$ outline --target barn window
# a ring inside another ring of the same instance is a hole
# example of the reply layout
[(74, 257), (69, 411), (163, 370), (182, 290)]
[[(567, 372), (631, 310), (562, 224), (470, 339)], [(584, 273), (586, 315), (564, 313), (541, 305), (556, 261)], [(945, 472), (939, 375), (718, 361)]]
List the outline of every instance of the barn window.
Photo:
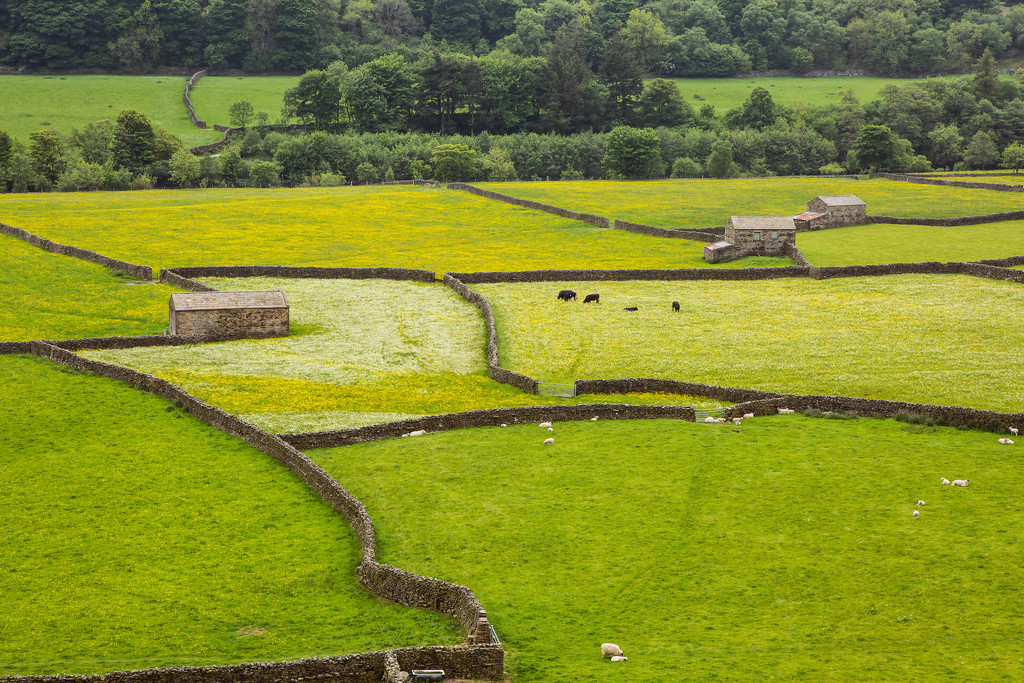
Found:
[(761, 239), (761, 233), (759, 232), (754, 232), (753, 235), (753, 240), (758, 241), (762, 240)]
[(778, 238), (779, 233), (776, 231), (772, 231), (771, 234), (771, 238)]

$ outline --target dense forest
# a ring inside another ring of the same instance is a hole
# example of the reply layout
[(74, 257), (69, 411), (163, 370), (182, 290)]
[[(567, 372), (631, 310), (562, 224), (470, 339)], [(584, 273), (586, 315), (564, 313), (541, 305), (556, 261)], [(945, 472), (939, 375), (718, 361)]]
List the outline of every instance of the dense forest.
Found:
[(0, 64), (18, 68), (44, 67), (146, 70), (161, 64), (251, 71), (305, 71), (342, 61), (351, 69), (393, 52), (411, 64), (434, 50), (475, 57), (511, 55), (523, 60), (546, 57), (564, 41), (592, 73), (599, 73), (623, 51), (643, 73), (665, 76), (726, 76), (753, 70), (782, 69), (803, 73), (816, 69), (861, 69), (881, 74), (928, 73), (969, 68), (988, 48), (997, 59), (1024, 46), (1024, 3), (983, 0), (146, 0), (0, 0)]

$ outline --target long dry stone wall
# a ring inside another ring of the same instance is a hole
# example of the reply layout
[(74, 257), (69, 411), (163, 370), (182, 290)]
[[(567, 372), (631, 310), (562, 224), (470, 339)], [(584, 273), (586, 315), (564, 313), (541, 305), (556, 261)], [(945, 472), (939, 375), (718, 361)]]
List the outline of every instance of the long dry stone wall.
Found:
[(123, 272), (139, 279), (152, 280), (152, 269), (148, 266), (143, 266), (122, 261), (105, 256), (96, 252), (69, 245), (57, 243), (21, 229), (0, 222), (0, 232), (22, 240), (51, 253), (70, 256), (106, 267), (119, 272)]
[(612, 224), (613, 229), (651, 236), (658, 237), (684, 239), (705, 242), (712, 242), (721, 239), (725, 233), (725, 227), (716, 227), (705, 230), (665, 229), (643, 224), (639, 224), (617, 219)]
[(523, 199), (483, 189), (465, 183), (457, 182), (448, 184), (449, 189), (461, 190), (484, 197), (526, 208), (548, 212), (569, 219), (583, 221), (599, 227), (606, 228), (610, 227), (608, 219), (597, 215), (577, 212), (551, 205), (531, 200)]
[[(11, 352), (29, 352), (74, 369), (120, 381), (175, 402), (201, 421), (243, 440), (279, 461), (299, 476), (328, 503), (344, 514), (359, 538), (363, 558), (357, 570), (361, 583), (371, 593), (400, 604), (436, 610), (457, 619), (464, 627), (470, 647), (450, 648), (415, 648), (435, 652), (433, 661), (448, 659), (477, 677), (500, 677), (503, 671), (503, 653), (500, 647), (477, 647), (491, 643), (491, 630), (485, 611), (471, 590), (466, 587), (410, 573), (375, 561), (376, 541), (372, 523), (364, 505), (304, 454), (281, 438), (206, 403), (165, 380), (131, 369), (87, 359), (55, 343), (34, 341), (6, 347)], [(197, 675), (196, 681), (251, 680), (278, 681), (302, 679), (308, 676), (289, 671), (290, 662), (273, 664), (239, 665), (264, 667), (265, 675), (250, 677), (240, 670), (221, 667), (202, 667), (196, 670), (214, 673)], [(383, 679), (383, 656), (378, 666), (375, 662), (372, 672), (357, 672), (339, 680), (365, 681)], [(179, 669), (154, 670), (139, 682), (192, 681), (188, 673), (169, 678), (165, 672)], [(116, 675), (132, 676), (135, 672), (121, 672), (86, 678), (107, 683)], [(322, 660), (309, 660), (314, 671)], [(238, 672), (239, 678), (232, 678), (232, 672)], [(436, 654), (440, 650), (447, 650), (446, 654)]]
[(1024, 220), (1024, 211), (1014, 211), (980, 215), (946, 218), (900, 217), (884, 216), (867, 216), (867, 223), (876, 223), (910, 225), (941, 226), (947, 227), (972, 225), (1013, 220)]
[(558, 282), (573, 281), (616, 281), (639, 280), (649, 281), (668, 280), (759, 280), (810, 276), (812, 269), (805, 267), (792, 266), (772, 268), (714, 269), (704, 268), (669, 269), (575, 270), (500, 271), (465, 273), (450, 273), (446, 274), (465, 283)]
[[(340, 430), (282, 435), (282, 439), (302, 450), (341, 446), (400, 436), (418, 430), (432, 432), (473, 427), (548, 421), (583, 421), (597, 417), (601, 419), (675, 419), (695, 421), (694, 408), (687, 406), (633, 405), (623, 404), (592, 404), (588, 405), (563, 405), (516, 407), (469, 411), (429, 416), (394, 422)], [(737, 390), (739, 398), (733, 400), (750, 400), (778, 395), (765, 392), (745, 392)], [(643, 382), (656, 382), (659, 380), (636, 380)], [(622, 393), (593, 391), (587, 393)], [(630, 380), (610, 380), (614, 382)]]
[(919, 263), (904, 263), (825, 267), (811, 267), (811, 276), (815, 279), (826, 279), (840, 277), (884, 276), (902, 274), (961, 274), (990, 279), (1017, 282), (1024, 282), (1024, 272), (982, 263), (968, 262), (921, 262)]
[(986, 189), (999, 191), (1024, 192), (1024, 185), (1016, 185), (959, 181), (944, 180), (939, 178), (916, 175), (912, 175), (885, 173), (871, 173), (869, 178), (882, 178), (897, 181), (941, 186), (958, 187), (976, 189)]
[(625, 378), (617, 379), (575, 380), (576, 395), (587, 394), (663, 393), (704, 397), (726, 402), (734, 403), (766, 399), (781, 396), (777, 393), (755, 390), (726, 387), (667, 379), (647, 378)]
[(180, 267), (161, 270), (161, 280), (164, 281), (164, 274), (169, 273), (167, 282), (173, 284), (199, 277), (242, 278), (253, 277), (305, 278), (314, 279), (382, 279), (427, 282), (435, 282), (435, 275), (432, 271), (413, 269), (385, 267), (304, 267), (252, 265), (250, 266), (224, 266)]
[(184, 102), (190, 117), (194, 126), (202, 129), (206, 129), (207, 125), (205, 121), (199, 119), (196, 114), (190, 98), (190, 94), (195, 85), (198, 80), (207, 74), (207, 70), (201, 70), (193, 75), (190, 79), (184, 91)]

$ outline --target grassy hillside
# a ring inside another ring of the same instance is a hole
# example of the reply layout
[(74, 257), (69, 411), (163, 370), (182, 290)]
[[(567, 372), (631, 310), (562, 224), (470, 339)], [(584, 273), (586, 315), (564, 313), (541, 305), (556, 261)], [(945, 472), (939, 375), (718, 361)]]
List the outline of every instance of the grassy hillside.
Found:
[[(382, 539), (384, 561), (473, 586), (510, 655), (508, 666), (514, 681), (665, 681), (669, 680), (794, 681), (990, 680), (1024, 678), (1016, 637), (1022, 604), (1018, 587), (1024, 579), (1017, 540), (1024, 531), (1024, 485), (1017, 474), (1018, 454), (995, 443), (996, 435), (871, 420), (840, 421), (788, 416), (748, 420), (740, 427), (660, 421), (558, 423), (553, 447), (540, 444), (549, 433), (532, 425), (466, 430), (317, 451), (310, 453), (366, 503)], [(599, 657), (600, 642), (620, 644), (630, 661), (615, 665)], [(969, 489), (940, 486), (939, 477), (972, 479)], [(926, 502), (917, 521), (910, 516), (918, 498)]]
[(257, 76), (235, 77), (215, 77), (207, 76), (199, 80), (190, 95), (194, 107), (198, 117), (206, 121), (211, 127), (215, 123), (226, 125), (231, 125), (228, 111), (232, 103), (243, 100), (250, 102), (256, 111), (265, 111), (273, 122), (279, 118), (283, 103), (284, 92), (298, 83), (298, 76)]
[[(660, 377), (793, 393), (829, 394), (968, 406), (1013, 412), (1023, 409), (1017, 369), (1024, 366), (1024, 330), (1010, 321), (1024, 308), (1024, 289), (1019, 285), (964, 276), (903, 275), (818, 281), (803, 279), (750, 282), (665, 282), (494, 284), (473, 287), (489, 299), (497, 317), (505, 367), (552, 382), (581, 378)], [(562, 287), (601, 294), (600, 305), (554, 302), (552, 293)], [(669, 310), (671, 301), (678, 300), (682, 310), (676, 315)], [(638, 306), (639, 312), (622, 311), (626, 306)]]
[(876, 99), (882, 88), (888, 85), (905, 85), (910, 79), (852, 76), (813, 78), (799, 77), (742, 78), (687, 78), (673, 79), (687, 102), (696, 110), (707, 104), (714, 105), (717, 113), (721, 114), (733, 108), (741, 106), (755, 87), (768, 89), (776, 103), (789, 106), (800, 104), (819, 106), (830, 104), (839, 105), (844, 91), (852, 89), (861, 104)]
[(0, 308), (0, 341), (40, 339), (59, 339), (124, 335), (160, 334), (168, 325), (167, 310), (170, 293), (179, 290), (160, 284), (144, 284), (114, 273), (108, 269), (70, 257), (52, 254), (7, 235), (0, 235), (0, 287), (4, 304)]
[(114, 120), (122, 109), (134, 109), (147, 114), (151, 120), (167, 129), (188, 146), (211, 143), (221, 138), (221, 134), (211, 130), (201, 130), (193, 126), (182, 99), (188, 80), (186, 76), (60, 75), (25, 75), (5, 74), (0, 76), (0, 128), (27, 144), (29, 132), (49, 126), (64, 134), (70, 133), (72, 128), (81, 129), (88, 124), (103, 119)]
[(354, 573), (360, 558), (358, 542), (344, 517), (325, 504), (306, 484), (271, 458), (235, 438), (200, 423), (166, 401), (110, 380), (74, 373), (33, 358), (0, 356), (0, 430), (5, 435), (0, 446), (0, 532), (5, 540), (0, 549), (0, 594), (4, 595), (0, 619), (0, 674), (89, 673), (160, 666), (215, 664), (289, 659), (418, 644), (457, 643), (461, 638), (457, 624), (436, 614), (384, 604), (362, 590)]

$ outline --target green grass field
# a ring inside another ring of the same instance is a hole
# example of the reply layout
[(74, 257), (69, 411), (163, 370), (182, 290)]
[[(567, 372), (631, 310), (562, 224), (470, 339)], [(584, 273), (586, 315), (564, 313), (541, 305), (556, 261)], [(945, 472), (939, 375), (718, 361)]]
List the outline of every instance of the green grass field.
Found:
[[(474, 289), (487, 297), (495, 311), (504, 367), (548, 381), (621, 377), (658, 377), (791, 393), (825, 394), (960, 405), (1010, 412), (1021, 411), (1024, 399), (1019, 382), (1019, 368), (1024, 367), (1024, 327), (1011, 323), (1024, 308), (1024, 288), (1017, 284), (963, 276), (903, 275), (899, 276), (826, 280), (794, 279), (752, 282), (715, 282), (539, 283), (474, 285)], [(563, 287), (602, 294), (600, 305), (560, 304), (552, 300), (551, 292)], [(668, 305), (678, 299), (682, 311), (674, 315)], [(638, 306), (639, 312), (624, 312), (625, 306)]]
[(64, 134), (69, 134), (73, 128), (81, 129), (90, 123), (105, 119), (114, 121), (122, 109), (135, 109), (148, 115), (151, 120), (167, 129), (187, 146), (212, 143), (222, 136), (215, 131), (198, 129), (192, 125), (182, 98), (189, 79), (185, 76), (66, 75), (22, 75), (0, 74), (0, 128), (28, 144), (28, 136), (32, 131), (49, 126)]
[[(310, 452), (313, 457), (365, 502), (382, 539), (382, 560), (470, 586), (482, 600), (507, 652), (512, 681), (767, 681), (1019, 680), (1024, 674), (1017, 645), (1023, 574), (1018, 538), (1024, 531), (1024, 485), (1018, 475), (1019, 454), (996, 444), (996, 435), (865, 419), (850, 421), (783, 416), (744, 421), (741, 427), (662, 421), (557, 423), (554, 446), (541, 446), (547, 432), (532, 425), (447, 432)], [(600, 642), (619, 643), (630, 661), (614, 665), (599, 656)], [(939, 485), (940, 477), (972, 479), (967, 489)], [(918, 498), (926, 502), (917, 521), (910, 516)]]
[(722, 114), (731, 109), (741, 106), (756, 86), (768, 89), (777, 104), (789, 106), (803, 104), (816, 106), (840, 104), (844, 91), (852, 89), (862, 105), (877, 98), (879, 93), (887, 85), (901, 86), (916, 80), (881, 77), (856, 77), (843, 76), (814, 78), (798, 77), (720, 78), (686, 78), (672, 79), (677, 85), (685, 100), (696, 110), (707, 104), (714, 105), (718, 114)]
[(3, 304), (0, 308), (0, 342), (39, 339), (60, 339), (122, 335), (129, 336), (161, 333), (167, 326), (167, 309), (170, 293), (180, 290), (159, 284), (143, 284), (102, 267), (73, 258), (49, 253), (10, 236), (0, 234), (0, 290), (3, 294)]
[(845, 227), (840, 229), (802, 233), (798, 233), (797, 244), (807, 260), (817, 266), (832, 266), (902, 262), (951, 261), (967, 261), (1004, 258), (1009, 256), (1024, 255), (1024, 221), (1006, 221), (994, 223), (953, 227), (875, 224)]
[(256, 111), (265, 111), (273, 122), (279, 118), (283, 105), (284, 92), (297, 84), (299, 78), (294, 76), (228, 77), (207, 76), (200, 79), (193, 89), (190, 96), (197, 116), (211, 126), (215, 123), (223, 125), (231, 125), (228, 110), (233, 103), (239, 101), (249, 101)]
[(359, 544), (345, 517), (326, 505), (307, 485), (277, 462), (235, 438), (199, 422), (168, 402), (113, 381), (68, 371), (39, 359), (0, 355), (0, 431), (5, 435), (0, 446), (0, 533), (5, 540), (0, 550), (2, 609), (0, 613), (0, 674), (93, 673), (124, 669), (293, 659), (308, 656), (365, 651), (395, 646), (457, 643), (462, 639), (459, 625), (434, 613), (387, 605), (360, 589), (354, 570), (360, 559)]
[[(526, 270), (552, 268), (660, 268), (705, 267), (702, 243), (686, 240), (669, 240), (604, 229), (456, 191), (405, 186), (255, 190), (251, 189), (48, 194), (0, 196), (0, 220), (59, 242), (70, 243), (130, 262), (158, 267), (255, 264), (412, 267), (436, 271)], [(787, 258), (746, 258), (725, 266), (790, 265)]]
[(794, 215), (806, 210), (806, 203), (820, 195), (854, 194), (866, 202), (868, 215), (936, 218), (983, 214), (1024, 209), (1024, 195), (1015, 193), (903, 183), (879, 179), (872, 180), (803, 177), (793, 178), (715, 180), (609, 181), (591, 181), (544, 183), (486, 183), (481, 186), (494, 191), (548, 203), (574, 210), (666, 228), (702, 228), (724, 225), (730, 215)]

